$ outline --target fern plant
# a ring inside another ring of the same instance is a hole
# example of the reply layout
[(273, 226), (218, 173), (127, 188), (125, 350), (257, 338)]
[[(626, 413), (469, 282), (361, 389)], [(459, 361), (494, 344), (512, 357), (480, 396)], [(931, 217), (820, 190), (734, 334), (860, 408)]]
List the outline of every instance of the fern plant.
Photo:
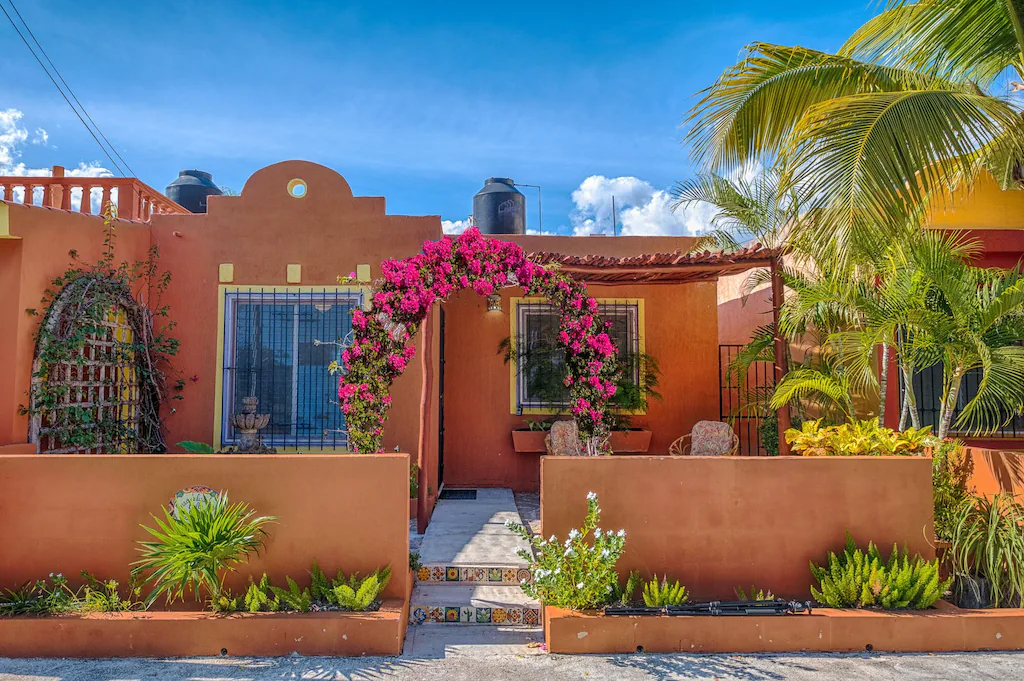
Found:
[(330, 602), (333, 594), (333, 588), (331, 580), (326, 575), (314, 559), (310, 571), (311, 582), (310, 587), (310, 595), (314, 601), (325, 601)]
[(656, 574), (653, 579), (645, 584), (642, 595), (644, 603), (649, 607), (673, 606), (685, 603), (690, 599), (685, 587), (681, 586), (677, 579), (673, 584), (669, 585), (667, 576), (663, 577), (660, 583)]
[(357, 612), (362, 612), (369, 609), (389, 583), (391, 576), (390, 565), (361, 578), (355, 573), (345, 579), (343, 574), (339, 570), (338, 577), (333, 584), (331, 601), (342, 609)]
[(273, 586), (269, 586), (270, 591), (278, 600), (280, 605), (285, 609), (300, 612), (306, 612), (310, 611), (313, 600), (310, 591), (308, 587), (300, 589), (297, 583), (290, 577), (286, 577), (286, 581), (288, 585), (287, 589)]
[(884, 560), (875, 544), (871, 541), (866, 552), (859, 549), (848, 532), (843, 554), (829, 553), (827, 566), (820, 567), (811, 562), (811, 572), (820, 585), (811, 587), (811, 593), (817, 602), (836, 608), (875, 606), (884, 609), (924, 609), (934, 604), (949, 587), (951, 580), (940, 580), (938, 559), (930, 562), (916, 555), (911, 559), (905, 549), (902, 554), (896, 545), (888, 560)]
[(750, 600), (753, 601), (774, 600), (775, 596), (771, 590), (757, 589), (752, 584), (748, 592), (741, 587), (734, 588), (734, 592), (739, 600), (744, 601)]
[(257, 612), (266, 611), (273, 612), (280, 609), (280, 600), (273, 592), (267, 574), (264, 572), (259, 582), (254, 582), (250, 576), (250, 583), (244, 598), (244, 605), (247, 612)]

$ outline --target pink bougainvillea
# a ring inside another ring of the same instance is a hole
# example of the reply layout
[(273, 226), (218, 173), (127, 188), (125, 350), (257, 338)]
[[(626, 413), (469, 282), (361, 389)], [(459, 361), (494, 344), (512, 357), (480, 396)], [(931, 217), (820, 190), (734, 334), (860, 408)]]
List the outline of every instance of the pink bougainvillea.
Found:
[(527, 295), (544, 296), (560, 311), (559, 345), (566, 351), (571, 410), (587, 449), (592, 453), (605, 449), (612, 418), (606, 406), (616, 391), (617, 366), (616, 350), (597, 314), (599, 304), (587, 295), (585, 284), (530, 261), (519, 244), (485, 237), (474, 227), (457, 236), (424, 243), (423, 253), (401, 260), (387, 260), (382, 263), (383, 278), (373, 285), (368, 311), (357, 310), (353, 314), (353, 343), (341, 353), (345, 371), (339, 382), (339, 397), (346, 419), (351, 450), (364, 453), (381, 451), (383, 427), (391, 405), (390, 386), (416, 354), (410, 343), (435, 301), (440, 301), (465, 288), (487, 296), (504, 287), (521, 286)]

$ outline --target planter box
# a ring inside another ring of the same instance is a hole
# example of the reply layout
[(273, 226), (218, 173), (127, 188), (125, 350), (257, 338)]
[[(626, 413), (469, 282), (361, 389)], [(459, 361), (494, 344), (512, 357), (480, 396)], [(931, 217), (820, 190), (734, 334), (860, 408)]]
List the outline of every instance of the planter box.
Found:
[(869, 650), (895, 652), (939, 652), (1024, 649), (1024, 609), (962, 610), (942, 601), (936, 608), (924, 611), (884, 612), (876, 611), (819, 609), (810, 614), (774, 616), (606, 616), (596, 611), (577, 613), (551, 607), (544, 608), (544, 626), (547, 648), (550, 653), (616, 654), (643, 651), (653, 653), (754, 653), (810, 651), (817, 652), (852, 652)]
[(55, 617), (18, 617), (0, 618), (0, 657), (164, 657), (229, 655), (234, 656), (281, 656), (296, 653), (307, 656), (392, 656), (401, 654), (408, 617), (408, 601), (395, 599), (386, 601), (378, 612), (240, 613), (226, 615), (192, 612), (97, 613)]
[[(612, 431), (609, 443), (613, 453), (646, 453), (649, 448), (652, 436), (651, 430), (628, 430), (626, 431)], [(513, 445), (516, 452), (523, 453), (546, 453), (545, 438), (549, 433), (544, 431), (512, 430)]]
[(652, 432), (648, 430), (626, 430), (622, 431), (612, 431), (610, 438), (610, 447), (614, 453), (646, 453), (649, 449), (652, 436)]
[(521, 453), (546, 453), (545, 438), (550, 432), (546, 431), (512, 430), (512, 436), (514, 451)]

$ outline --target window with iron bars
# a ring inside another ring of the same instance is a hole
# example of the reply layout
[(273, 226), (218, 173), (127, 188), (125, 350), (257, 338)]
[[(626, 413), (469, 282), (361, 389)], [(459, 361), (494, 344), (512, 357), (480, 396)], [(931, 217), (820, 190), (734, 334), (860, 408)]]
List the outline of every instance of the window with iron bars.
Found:
[[(568, 408), (569, 390), (564, 383), (566, 372), (564, 351), (557, 347), (560, 319), (558, 311), (549, 303), (523, 300), (515, 307), (516, 323), (515, 335), (510, 339), (514, 353), (516, 408), (518, 412), (559, 412)], [(606, 331), (617, 348), (619, 365), (635, 384), (640, 383), (641, 357), (641, 338), (639, 301), (607, 301), (599, 303), (599, 315), (602, 321), (612, 322)]]
[(329, 374), (328, 367), (332, 361), (340, 362), (342, 349), (351, 342), (352, 312), (362, 305), (362, 293), (332, 289), (282, 292), (254, 287), (225, 292), (221, 433), (221, 443), (225, 446), (237, 443), (238, 436), (231, 424), (231, 415), (241, 411), (243, 398), (253, 396), (259, 398), (258, 413), (270, 414), (270, 422), (260, 433), (264, 445), (313, 449), (342, 449), (347, 447), (346, 425), (337, 400), (337, 377)]
[[(918, 372), (914, 375), (913, 382), (922, 426), (931, 425), (934, 433), (938, 432), (942, 401), (943, 383), (943, 366), (939, 364)], [(953, 415), (949, 435), (967, 436), (971, 434), (957, 428), (956, 421), (964, 407), (977, 396), (982, 376), (981, 369), (974, 369), (964, 374)], [(1004, 413), (1004, 424), (988, 436), (998, 438), (1015, 438), (1024, 437), (1024, 413)], [(903, 378), (901, 373), (900, 378), (902, 386)]]

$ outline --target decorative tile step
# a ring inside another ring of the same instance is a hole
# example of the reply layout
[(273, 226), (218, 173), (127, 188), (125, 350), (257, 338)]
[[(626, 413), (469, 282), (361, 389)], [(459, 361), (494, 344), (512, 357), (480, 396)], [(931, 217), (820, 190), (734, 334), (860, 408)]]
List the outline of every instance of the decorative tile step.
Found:
[(494, 586), (518, 586), (524, 581), (532, 581), (532, 576), (529, 570), (520, 566), (475, 566), (430, 564), (421, 566), (415, 575), (417, 584), (434, 585), (463, 585), (484, 584)]
[(540, 622), (540, 604), (526, 596), (518, 586), (486, 586), (482, 585), (468, 586), (418, 584), (413, 590), (410, 608), (410, 623), (415, 624), (436, 623), (498, 625), (507, 626), (511, 625), (538, 626)]

